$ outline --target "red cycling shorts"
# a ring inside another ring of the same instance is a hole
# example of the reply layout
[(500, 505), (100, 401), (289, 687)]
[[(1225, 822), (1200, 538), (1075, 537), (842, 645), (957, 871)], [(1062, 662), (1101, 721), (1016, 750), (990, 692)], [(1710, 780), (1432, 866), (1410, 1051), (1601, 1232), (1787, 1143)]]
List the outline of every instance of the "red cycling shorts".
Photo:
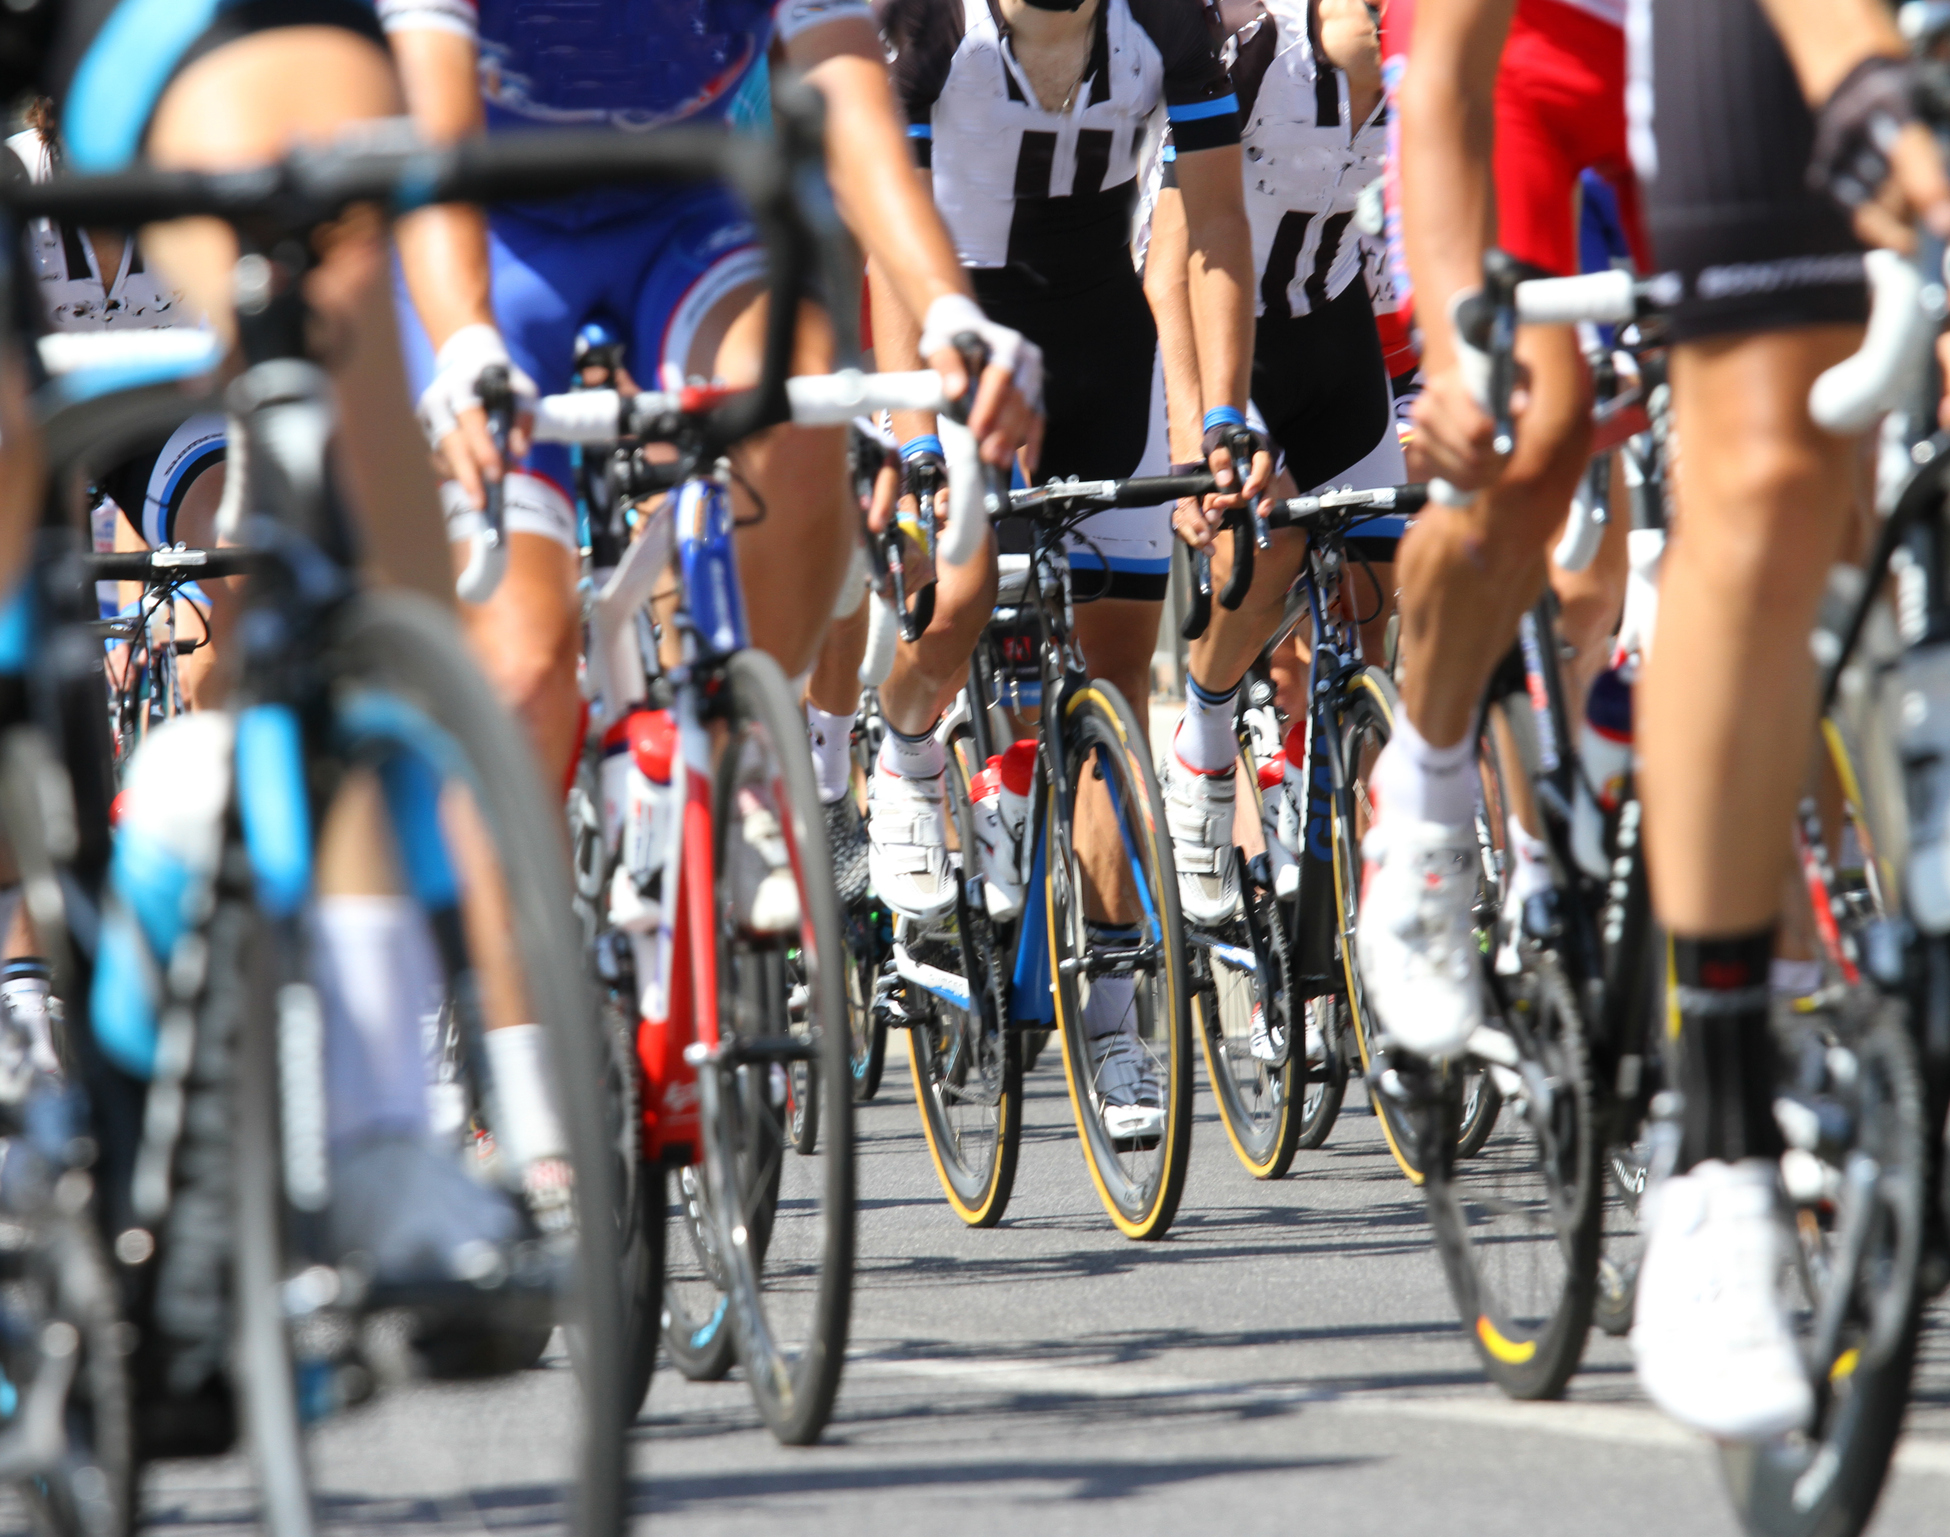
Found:
[(1558, 275), (1576, 274), (1578, 263), (1579, 176), (1588, 167), (1604, 177), (1616, 191), (1622, 223), (1638, 269), (1649, 270), (1637, 189), (1627, 150), (1625, 105), (1626, 53), (1622, 29), (1564, 0), (1519, 0), (1502, 58), (1496, 90), (1494, 165), (1499, 246), (1518, 258)]

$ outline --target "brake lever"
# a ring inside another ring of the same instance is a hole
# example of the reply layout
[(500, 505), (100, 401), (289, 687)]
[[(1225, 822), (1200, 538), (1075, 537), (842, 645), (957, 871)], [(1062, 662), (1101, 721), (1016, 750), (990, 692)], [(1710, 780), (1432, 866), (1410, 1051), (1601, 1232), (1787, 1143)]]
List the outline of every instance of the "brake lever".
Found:
[[(1255, 514), (1251, 506), (1242, 504), (1226, 511), (1223, 526), (1231, 528), (1233, 561), (1230, 575), (1218, 601), (1227, 611), (1236, 611), (1242, 604), (1252, 584), (1257, 530)], [(1232, 458), (1236, 485), (1243, 487), (1250, 477), (1251, 451), (1256, 446), (1251, 433), (1243, 429), (1228, 435), (1227, 446)]]
[(485, 408), (488, 432), (501, 465), (503, 474), (488, 481), (485, 488), (485, 519), (497, 545), (505, 543), (504, 522), (504, 495), (507, 449), (515, 418), (515, 404), (509, 371), (505, 364), (493, 364), (483, 369), (477, 384), (477, 392)]
[(1189, 642), (1198, 639), (1208, 627), (1211, 615), (1212, 595), (1211, 564), (1209, 547), (1192, 552), (1190, 605), (1180, 630), (1181, 637)]
[(1490, 361), (1490, 406), (1494, 424), (1492, 447), (1497, 456), (1506, 457), (1513, 452), (1515, 432), (1512, 404), (1516, 385), (1515, 333), (1517, 328), (1516, 289), (1524, 274), (1518, 262), (1506, 252), (1494, 247), (1485, 252), (1483, 263), (1484, 293), (1492, 308), (1488, 353)]

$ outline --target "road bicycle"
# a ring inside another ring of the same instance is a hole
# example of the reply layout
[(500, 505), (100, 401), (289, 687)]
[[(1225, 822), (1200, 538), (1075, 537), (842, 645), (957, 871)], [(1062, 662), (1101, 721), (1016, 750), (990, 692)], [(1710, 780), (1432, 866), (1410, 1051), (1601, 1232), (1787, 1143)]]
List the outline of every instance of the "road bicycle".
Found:
[[(1853, 1534), (1868, 1521), (1900, 1428), (1924, 1295), (1943, 1282), (1941, 1156), (1950, 1056), (1930, 1021), (1941, 1016), (1939, 944), (1915, 914), (1912, 806), (1929, 807), (1934, 758), (1914, 750), (1942, 602), (1943, 439), (1924, 437), (1906, 456), (1914, 466), (1861, 572), (1839, 571), (1813, 647), (1826, 666), (1821, 737), (1841, 788), (1843, 816), (1873, 863), (1857, 884), (1830, 880), (1820, 829), (1804, 816), (1802, 833), (1831, 984), (1805, 1008), (1776, 1011), (1782, 1075), (1775, 1111), (1788, 1143), (1781, 1180), (1797, 1238), (1794, 1317), (1818, 1400), (1815, 1424), (1769, 1443), (1721, 1448), (1730, 1495), (1749, 1530), (1770, 1534)], [(1636, 1194), (1676, 1150), (1676, 1094), (1653, 1091), (1670, 1070), (1650, 1029), (1664, 985), (1663, 945), (1651, 920), (1635, 790), (1629, 785), (1608, 830), (1606, 876), (1582, 875), (1572, 842), (1579, 769), (1562, 702), (1546, 603), (1531, 615), (1522, 650), (1526, 731), (1501, 771), (1528, 784), (1552, 851), (1557, 903), (1521, 926), (1522, 971), (1550, 1011), (1544, 1018), (1582, 1082), (1531, 1092), (1521, 1116), (1536, 1130), (1527, 1201), (1473, 1201), (1460, 1179), (1432, 1210), (1456, 1299), (1496, 1380), (1514, 1393), (1555, 1391), (1574, 1365), (1601, 1267), (1592, 1235), (1601, 1203), (1592, 1150), (1604, 1151), (1622, 1193)], [(1822, 377), (1810, 398), (1815, 419), (1834, 432), (1859, 432), (1908, 394), (1933, 324), (1919, 304), (1920, 278), (1889, 252), (1868, 257), (1876, 304), (1862, 352)], [(1653, 324), (1663, 287), (1614, 272), (1580, 279), (1526, 281), (1512, 263), (1493, 255), (1485, 270), (1493, 356), (1505, 359), (1516, 322)], [(1512, 1290), (1489, 1283), (1488, 1240), (1543, 1253), (1544, 1306), (1505, 1325)], [(1568, 1103), (1578, 1113), (1553, 1144), (1542, 1109)], [(1911, 408), (1910, 421), (1933, 421), (1933, 408)]]
[[(632, 1023), (645, 1172), (637, 1220), (663, 1237), (660, 1264), (631, 1275), (631, 1352), (626, 1387), (632, 1414), (648, 1384), (658, 1336), (687, 1377), (713, 1379), (739, 1361), (767, 1425), (787, 1445), (815, 1441), (829, 1418), (844, 1364), (853, 1271), (853, 1030), (848, 1011), (849, 956), (800, 705), (775, 661), (751, 647), (737, 574), (728, 449), (755, 426), (723, 414), (738, 392), (696, 386), (677, 393), (589, 390), (541, 399), (534, 415), (534, 439), (606, 447), (613, 508), (592, 508), (601, 518), (668, 491), (643, 517), (588, 602), (589, 754), (600, 768), (600, 810), (571, 816), (583, 834), (576, 861), (597, 914), (593, 961), (616, 1006)], [(962, 412), (933, 373), (783, 377), (783, 370), (757, 387), (769, 399), (756, 424), (838, 425), (879, 408)], [(674, 561), (678, 575), (674, 604), (653, 616), (652, 600)], [(973, 463), (973, 440), (948, 423), (958, 467)], [(970, 492), (963, 540), (980, 537), (981, 496)], [(649, 444), (676, 446), (675, 461), (646, 458)], [(799, 282), (805, 263), (788, 249), (788, 282)]]
[[(876, 1007), (889, 1024), (908, 1031), (916, 1097), (933, 1164), (950, 1208), (970, 1227), (1000, 1222), (1011, 1195), (1021, 1139), (1024, 1036), (1054, 1029), (1088, 1170), (1112, 1224), (1133, 1240), (1163, 1237), (1177, 1210), (1189, 1154), (1191, 1079), (1186, 983), (1176, 879), (1154, 768), (1137, 717), (1114, 687), (1092, 676), (1072, 634), (1077, 587), (1064, 536), (1087, 516), (1109, 507), (1151, 505), (1211, 489), (1210, 476), (1057, 483), (1009, 493), (1009, 515), (1029, 521), (1031, 552), (1001, 556), (996, 609), (971, 660), (967, 685), (942, 721), (950, 860), (958, 873), (955, 907), (936, 923), (897, 922), (891, 964), (880, 980)], [(1126, 1134), (1108, 1091), (1106, 1048), (1088, 1032), (1105, 1015), (1128, 1036), (1163, 1114), (1156, 1133)], [(1021, 817), (1000, 808), (977, 829), (977, 799), (999, 808), (1004, 752), (1010, 753)], [(1017, 740), (1015, 722), (1033, 715), (1033, 735)]]
[[(329, 383), (308, 357), (301, 279), (313, 262), (311, 234), (355, 203), (405, 210), (432, 200), (543, 197), (631, 179), (727, 181), (747, 195), (763, 229), (778, 234), (790, 179), (774, 149), (706, 131), (658, 135), (507, 135), (445, 151), (405, 144), (304, 150), (261, 170), (210, 175), (142, 172), (8, 189), (16, 213), (125, 228), (186, 215), (224, 218), (239, 232), (238, 319), (245, 369), (224, 393), (245, 478), (240, 542), (255, 556), (239, 641), (233, 753), (217, 859), (186, 925), (161, 940), (142, 932), (126, 877), (112, 885), (97, 947), (85, 901), (50, 904), (49, 920), (96, 954), (93, 1014), (102, 1066), (91, 1082), (105, 1211), (122, 1290), (146, 1308), (134, 1374), (183, 1421), (205, 1411), (207, 1451), (225, 1441), (231, 1402), (255, 1457), (269, 1531), (299, 1535), (316, 1527), (306, 1462), (306, 1428), (371, 1389), (360, 1324), (379, 1310), (404, 1313), (429, 1364), (446, 1373), (494, 1369), (538, 1331), (566, 1327), (569, 1411), (556, 1432), (570, 1453), (576, 1530), (619, 1531), (623, 1517), (623, 1315), (618, 1284), (634, 1235), (617, 1172), (633, 1165), (636, 1140), (582, 971), (559, 835), (525, 745), (461, 650), (448, 621), (409, 599), (359, 590), (353, 530), (323, 468), (334, 419)], [(332, 1164), (324, 1144), (322, 1033), (307, 919), (321, 829), (356, 797), (374, 808), (434, 942), (463, 1094), (454, 1150), (507, 1205), (514, 1237), (461, 1275), (377, 1273), (330, 1246)], [(484, 1038), (508, 1006), (496, 986), (515, 989), (516, 1018), (538, 1022), (569, 1145), (569, 1206), (524, 1189), (494, 1141), (506, 1098)], [(82, 462), (91, 437), (71, 411), (46, 424), (52, 462)], [(122, 418), (150, 429), (165, 401), (133, 389)], [(489, 523), (470, 568), (492, 575), (498, 533)], [(760, 402), (720, 402), (728, 431)], [(69, 752), (78, 800), (90, 755)], [(99, 641), (91, 639), (93, 686), (100, 701)], [(145, 938), (161, 953), (144, 982)], [(776, 361), (790, 337), (767, 337)]]

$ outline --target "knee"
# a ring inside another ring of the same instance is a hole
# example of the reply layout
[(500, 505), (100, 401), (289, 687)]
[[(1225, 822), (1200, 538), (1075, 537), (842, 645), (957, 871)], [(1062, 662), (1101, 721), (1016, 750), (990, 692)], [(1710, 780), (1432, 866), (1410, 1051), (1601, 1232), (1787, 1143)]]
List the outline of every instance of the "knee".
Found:
[(1818, 589), (1839, 550), (1851, 509), (1848, 485), (1833, 475), (1831, 462), (1816, 446), (1768, 436), (1723, 453), (1696, 485), (1698, 494), (1684, 498), (1675, 528), (1674, 551), (1692, 570), (1706, 569), (1714, 583), (1730, 594), (1750, 594), (1761, 600), (1785, 600)]

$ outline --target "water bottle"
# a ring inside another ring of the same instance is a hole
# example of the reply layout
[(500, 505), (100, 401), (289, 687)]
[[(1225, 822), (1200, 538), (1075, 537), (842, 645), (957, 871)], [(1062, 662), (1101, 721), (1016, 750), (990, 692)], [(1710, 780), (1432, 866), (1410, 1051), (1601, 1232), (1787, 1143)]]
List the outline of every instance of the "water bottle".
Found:
[(1003, 754), (992, 756), (970, 784), (975, 826), (984, 877), (984, 902), (989, 914), (999, 922), (1014, 918), (1021, 910), (1023, 879), (1021, 854), (1036, 753), (1035, 740), (1027, 739), (1013, 744)]
[(1572, 847), (1575, 860), (1588, 875), (1601, 880), (1609, 875), (1611, 860), (1606, 845), (1606, 820), (1621, 804), (1632, 761), (1633, 743), (1632, 690), (1616, 667), (1601, 674), (1593, 681), (1579, 738), (1580, 777), (1576, 785), (1572, 823)]
[(1896, 694), (1897, 748), (1903, 764), (1910, 823), (1910, 849), (1904, 878), (1910, 918), (1925, 932), (1939, 934), (1950, 930), (1950, 644), (1936, 643), (1907, 651), (1898, 666)]
[(1281, 748), (1259, 766), (1258, 776), (1262, 799), (1262, 830), (1276, 896), (1291, 898), (1298, 889), (1303, 811), (1306, 796), (1305, 771), (1307, 752), (1305, 722), (1296, 722), (1289, 730)]
[(663, 987), (669, 961), (669, 935), (664, 908), (665, 862), (678, 809), (672, 781), (677, 739), (676, 724), (669, 711), (640, 708), (629, 712), (604, 735), (600, 776), (603, 833), (608, 851), (619, 856), (611, 882), (608, 913), (614, 928), (629, 935), (635, 958), (641, 1018), (662, 1019), (667, 1011)]

